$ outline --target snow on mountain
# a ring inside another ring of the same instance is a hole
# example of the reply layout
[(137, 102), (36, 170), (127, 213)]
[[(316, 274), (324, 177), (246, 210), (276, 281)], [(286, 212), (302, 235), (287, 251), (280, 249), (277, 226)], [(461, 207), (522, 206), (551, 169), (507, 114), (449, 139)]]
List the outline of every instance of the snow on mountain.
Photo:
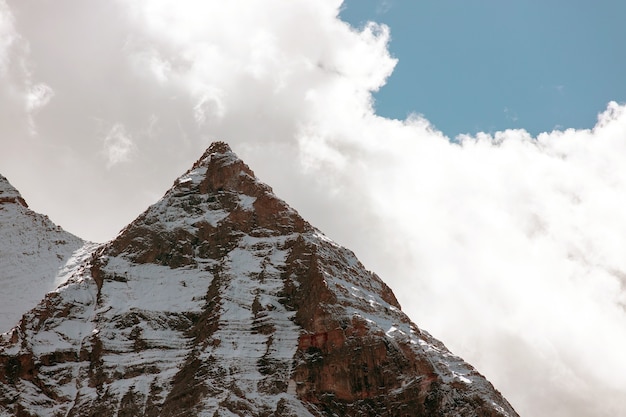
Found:
[(47, 217), (31, 211), (20, 194), (4, 176), (0, 175), (0, 333), (8, 331), (17, 324), (22, 315), (36, 306), (43, 298), (46, 293), (54, 289), (63, 280), (63, 269), (67, 263), (78, 262), (88, 250), (85, 242), (54, 224)]
[(366, 270), (352, 252), (335, 244), (274, 195), (223, 142), (214, 143), (192, 168), (177, 180), (165, 196), (136, 219), (112, 241), (93, 250), (63, 269), (64, 283), (48, 295), (0, 340), (0, 416), (93, 416), (97, 415), (190, 416), (471, 416), (518, 416), (512, 408), (482, 375), (409, 320), (390, 289), (376, 275)]

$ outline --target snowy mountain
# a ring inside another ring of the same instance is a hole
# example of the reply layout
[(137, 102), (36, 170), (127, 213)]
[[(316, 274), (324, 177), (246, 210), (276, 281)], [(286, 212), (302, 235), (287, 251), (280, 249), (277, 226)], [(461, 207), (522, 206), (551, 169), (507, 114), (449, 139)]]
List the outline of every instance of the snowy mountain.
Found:
[[(223, 142), (214, 143), (186, 174), (177, 179), (167, 194), (122, 231), (113, 241), (90, 250), (78, 251), (57, 276), (62, 283), (22, 318), (18, 327), (0, 337), (0, 416), (435, 416), (518, 416), (512, 408), (481, 374), (408, 319), (391, 291), (376, 275), (366, 270), (352, 252), (335, 244), (274, 195)], [(60, 261), (51, 265), (55, 275)]]
[(8, 331), (17, 324), (22, 315), (36, 306), (44, 297), (46, 293), (56, 288), (63, 278), (63, 267), (69, 263), (78, 262), (83, 253), (87, 253), (90, 245), (51, 222), (47, 217), (36, 213), (29, 209), (27, 204), (19, 193), (4, 176), (0, 175), (0, 333)]

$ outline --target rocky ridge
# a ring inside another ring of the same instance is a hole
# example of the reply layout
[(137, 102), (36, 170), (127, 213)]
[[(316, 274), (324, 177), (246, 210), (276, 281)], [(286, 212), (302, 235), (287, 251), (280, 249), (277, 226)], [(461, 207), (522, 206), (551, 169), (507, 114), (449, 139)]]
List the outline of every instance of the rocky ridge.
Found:
[(0, 337), (0, 416), (285, 416), (518, 416), (513, 409), (482, 375), (407, 318), (390, 289), (374, 274), (366, 270), (353, 253), (331, 241), (275, 196), (225, 144), (217, 141), (165, 195), (127, 227), (113, 241), (92, 249), (89, 255), (65, 265), (62, 284), (22, 318), (17, 327)]

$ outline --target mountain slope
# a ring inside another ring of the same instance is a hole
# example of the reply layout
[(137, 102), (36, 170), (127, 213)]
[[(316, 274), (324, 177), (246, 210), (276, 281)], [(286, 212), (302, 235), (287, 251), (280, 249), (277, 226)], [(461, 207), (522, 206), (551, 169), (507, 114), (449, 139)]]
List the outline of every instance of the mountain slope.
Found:
[(49, 295), (0, 341), (0, 415), (75, 416), (117, 415), (172, 416), (514, 416), (518, 415), (485, 378), (404, 316), (392, 292), (376, 275), (366, 270), (350, 251), (333, 243), (274, 195), (224, 143), (214, 143), (191, 169), (179, 178), (162, 199), (143, 213), (111, 242), (96, 249), (88, 260), (74, 265), (65, 284)]
[[(47, 217), (31, 211), (21, 195), (8, 181), (4, 176), (0, 175), (0, 333), (8, 331), (17, 324), (22, 315), (37, 305), (48, 291), (52, 290), (62, 281), (63, 267), (69, 262), (76, 262), (85, 251), (78, 251), (86, 244), (81, 239), (65, 231), (53, 223)], [(69, 260), (75, 255), (77, 259)]]

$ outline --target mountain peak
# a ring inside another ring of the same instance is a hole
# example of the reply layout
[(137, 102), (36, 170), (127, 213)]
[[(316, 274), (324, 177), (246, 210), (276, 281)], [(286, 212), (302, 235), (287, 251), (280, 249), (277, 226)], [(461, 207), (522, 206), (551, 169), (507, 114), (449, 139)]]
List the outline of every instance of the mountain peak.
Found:
[(253, 173), (223, 142), (217, 142), (157, 201), (110, 242), (64, 267), (67, 280), (29, 313), (12, 332), (0, 336), (0, 415), (77, 416), (105, 415), (184, 416), (318, 417), (375, 415), (381, 417), (462, 416), (517, 417), (517, 413), (484, 377), (404, 315), (393, 293), (377, 275), (367, 270), (350, 250), (339, 246), (305, 221)]
[(202, 167), (217, 166), (224, 167), (236, 162), (242, 162), (239, 157), (235, 154), (227, 143), (219, 141), (215, 141), (205, 151), (201, 157), (194, 164), (191, 169), (192, 170)]
[(254, 173), (232, 150), (228, 144), (219, 141), (213, 143), (204, 153), (200, 159), (196, 161), (192, 168), (175, 182), (175, 186), (182, 185), (182, 186), (196, 184), (199, 186), (197, 191), (203, 194), (222, 191), (227, 191), (242, 192), (249, 195), (269, 190), (271, 192), (270, 188), (256, 180)]
[(201, 158), (201, 160), (210, 155), (215, 154), (234, 154), (230, 146), (226, 142), (220, 141), (215, 141), (209, 146)]
[(25, 201), (22, 197), (18, 190), (13, 187), (10, 183), (7, 178), (0, 174), (0, 205), (8, 203), (12, 203), (21, 205), (24, 207), (29, 207)]
[[(235, 243), (240, 235), (247, 234), (254, 236), (275, 236), (314, 230), (298, 213), (275, 195), (270, 187), (258, 180), (252, 170), (223, 142), (215, 142), (205, 152), (199, 160), (194, 163), (191, 169), (177, 179), (172, 187), (160, 201), (150, 207), (126, 228), (120, 234), (111, 244), (112, 254), (126, 253), (137, 262), (163, 264), (172, 267), (196, 264), (198, 255), (202, 258), (213, 257)], [(220, 242), (213, 241), (214, 236), (219, 236)]]

